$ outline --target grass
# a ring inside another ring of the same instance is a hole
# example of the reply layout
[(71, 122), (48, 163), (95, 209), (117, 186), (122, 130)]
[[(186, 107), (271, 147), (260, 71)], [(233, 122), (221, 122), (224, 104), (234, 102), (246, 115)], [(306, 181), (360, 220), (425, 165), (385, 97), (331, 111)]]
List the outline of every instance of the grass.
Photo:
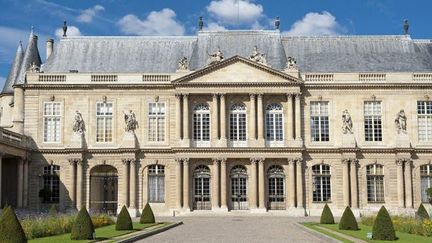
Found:
[(59, 235), (48, 237), (38, 238), (28, 241), (31, 243), (50, 243), (57, 242), (68, 243), (66, 242), (81, 243), (94, 242), (102, 240), (107, 240), (111, 238), (124, 235), (138, 231), (152, 226), (159, 225), (163, 226), (167, 224), (165, 223), (145, 224), (133, 223), (134, 230), (115, 231), (115, 224), (98, 228), (96, 230), (96, 240), (74, 240), (74, 241), (70, 239), (70, 233)]
[(321, 229), (321, 228), (316, 227), (316, 226), (321, 224), (316, 223), (303, 223), (304, 226), (315, 231), (317, 231), (330, 237), (345, 243), (351, 243), (351, 241), (345, 239), (338, 236), (334, 234)]
[[(390, 241), (368, 240), (367, 237), (367, 233), (372, 231), (372, 227), (360, 224), (359, 225), (360, 230), (356, 231), (343, 230), (339, 230), (338, 224), (334, 224), (330, 225), (326, 224), (310, 223), (306, 223), (305, 226), (312, 229), (336, 239), (340, 240), (344, 242), (352, 242), (350, 241), (341, 239), (333, 234), (327, 232), (322, 230), (319, 230), (318, 226), (330, 229), (337, 232), (347, 235), (369, 242), (388, 242)], [(403, 243), (413, 243), (411, 242), (420, 243), (428, 243), (432, 242), (432, 238), (423, 236), (405, 233), (400, 232), (396, 232), (398, 239), (394, 242)]]

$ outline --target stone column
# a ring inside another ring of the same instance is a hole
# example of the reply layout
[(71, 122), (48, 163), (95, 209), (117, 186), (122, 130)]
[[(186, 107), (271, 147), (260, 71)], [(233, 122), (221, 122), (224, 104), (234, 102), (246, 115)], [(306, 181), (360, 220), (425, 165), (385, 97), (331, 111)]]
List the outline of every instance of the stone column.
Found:
[(217, 142), (218, 138), (218, 133), (219, 129), (218, 124), (219, 124), (218, 119), (218, 94), (214, 93), (212, 96), (212, 106), (211, 117), (212, 117), (210, 129), (211, 129), (211, 138), (212, 144), (214, 147), (214, 143)]
[(343, 200), (344, 206), (350, 206), (349, 193), (349, 164), (350, 160), (348, 159), (342, 159), (343, 171), (342, 178), (343, 176)]
[[(83, 200), (83, 170), (84, 165), (83, 160), (78, 160), (77, 162), (76, 160), (77, 166), (76, 187), (76, 206), (79, 211), (83, 205), (84, 207)], [(89, 199), (90, 201), (90, 198)]]
[(176, 207), (177, 209), (181, 209), (182, 199), (182, 185), (181, 166), (181, 159), (177, 158), (175, 160), (176, 165), (175, 163), (176, 182)]
[(26, 207), (28, 206), (28, 179), (29, 179), (28, 175), (29, 171), (28, 168), (30, 160), (26, 159), (25, 161), (24, 159), (24, 163), (23, 180), (23, 206)]
[(18, 166), (17, 189), (17, 207), (20, 208), (23, 206), (23, 172), (24, 162), (23, 158), (19, 158), (18, 162)]
[(289, 188), (288, 192), (288, 196), (289, 206), (291, 207), (295, 207), (295, 167), (295, 160), (293, 159), (288, 159), (288, 177), (289, 181), (288, 188)]
[(287, 96), (287, 117), (285, 118), (286, 120), (287, 125), (286, 130), (286, 140), (290, 141), (293, 140), (294, 127), (293, 118), (293, 106), (292, 101), (293, 95), (288, 93)]
[(3, 208), (2, 205), (3, 207), (2, 202), (2, 159), (4, 155), (1, 151), (0, 154), (0, 208)]
[(402, 159), (398, 159), (396, 160), (397, 168), (397, 183), (398, 201), (398, 205), (401, 209), (402, 208), (405, 206), (404, 201), (404, 193), (403, 174), (403, 166), (404, 160)]
[(265, 184), (264, 167), (264, 163), (265, 159), (264, 158), (260, 158), (258, 162), (259, 168), (258, 172), (259, 176), (258, 181), (259, 179), (259, 208), (264, 210), (266, 209), (265, 200)]
[(136, 192), (137, 194), (136, 187), (136, 175), (137, 171), (136, 170), (136, 166), (137, 160), (133, 159), (131, 160), (130, 161), (130, 203), (129, 207), (132, 209), (136, 209)]
[(212, 201), (212, 207), (213, 209), (217, 209), (221, 208), (219, 206), (219, 159), (213, 159), (213, 171), (212, 184), (213, 182), (212, 189), (212, 197), (211, 195)]
[(354, 208), (358, 208), (358, 195), (357, 176), (357, 168), (358, 160), (356, 159), (351, 159), (350, 166), (351, 166), (350, 173), (351, 191), (351, 207)]
[(249, 204), (249, 208), (252, 209), (256, 209), (258, 205), (257, 204), (257, 178), (257, 164), (258, 160), (256, 158), (252, 158), (250, 159), (251, 165), (251, 170), (250, 168), (251, 173), (250, 180), (250, 187)]
[(249, 129), (249, 139), (252, 140), (256, 140), (256, 108), (255, 104), (256, 100), (256, 95), (254, 94), (250, 94), (250, 106)]
[(120, 209), (124, 206), (128, 207), (129, 197), (129, 189), (128, 185), (129, 179), (129, 167), (130, 159), (124, 159), (122, 160), (123, 166), (123, 173), (122, 171), (123, 177), (122, 183), (123, 185), (123, 197), (118, 196), (120, 197), (118, 198), (122, 198), (124, 199), (120, 202), (119, 209)]
[(190, 134), (189, 130), (190, 126), (189, 121), (190, 114), (189, 113), (189, 94), (183, 94), (183, 141), (184, 139), (187, 143), (188, 142), (190, 138)]
[(264, 127), (263, 120), (264, 122), (263, 105), (263, 94), (258, 94), (257, 103), (257, 117), (258, 135), (258, 140), (260, 141), (264, 141)]
[(302, 208), (304, 207), (303, 202), (303, 163), (302, 158), (298, 158), (296, 162), (296, 181), (297, 199), (297, 206), (298, 208)]
[(190, 211), (190, 205), (189, 184), (190, 179), (189, 176), (189, 158), (184, 158), (183, 161), (183, 210), (188, 211)]
[(226, 158), (222, 158), (220, 162), (221, 164), (221, 209), (227, 210), (227, 188), (226, 190), (227, 184), (227, 179), (226, 162)]
[(405, 162), (405, 186), (406, 200), (405, 198), (407, 208), (411, 208), (413, 207), (413, 203), (412, 196), (413, 195), (412, 190), (412, 165), (411, 167), (412, 161), (409, 159), (408, 158)]
[(302, 140), (301, 131), (301, 94), (296, 94), (295, 97), (295, 136), (297, 141), (301, 141)]
[(70, 206), (75, 207), (76, 207), (76, 170), (76, 166), (77, 160), (75, 159), (69, 159), (70, 169), (70, 194), (72, 205)]
[(226, 132), (226, 107), (225, 94), (220, 94), (220, 129), (221, 139), (222, 141), (226, 141), (227, 137)]
[(181, 121), (182, 116), (181, 111), (181, 98), (182, 98), (181, 94), (177, 94), (175, 95), (176, 99), (176, 138), (179, 142), (181, 139), (182, 132)]
[(288, 197), (290, 188), (288, 187), (289, 183), (289, 179), (290, 179), (287, 173), (289, 172), (289, 166), (288, 164), (284, 164), (283, 167), (283, 169), (285, 173), (284, 184), (285, 182), (285, 189), (284, 193), (285, 199), (285, 207), (287, 211), (290, 207), (291, 206)]

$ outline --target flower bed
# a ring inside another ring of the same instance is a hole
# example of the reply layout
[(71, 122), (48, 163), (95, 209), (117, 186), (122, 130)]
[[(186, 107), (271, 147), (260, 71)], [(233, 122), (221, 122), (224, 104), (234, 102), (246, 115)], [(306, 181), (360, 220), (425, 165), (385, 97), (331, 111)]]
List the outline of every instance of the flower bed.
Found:
[[(422, 220), (417, 219), (413, 217), (403, 216), (391, 216), (392, 220), (395, 230), (401, 232), (412, 234), (422, 235), (423, 236), (432, 237), (432, 220), (428, 219)], [(367, 217), (362, 217), (360, 222), (365, 225), (369, 226), (373, 226), (374, 220), (375, 220), (375, 216), (365, 216)]]

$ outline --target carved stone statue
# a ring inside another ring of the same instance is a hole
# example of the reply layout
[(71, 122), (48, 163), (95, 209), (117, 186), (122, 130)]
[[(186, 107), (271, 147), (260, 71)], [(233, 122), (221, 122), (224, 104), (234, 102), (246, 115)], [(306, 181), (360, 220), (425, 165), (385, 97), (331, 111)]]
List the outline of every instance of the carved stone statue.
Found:
[(33, 62), (30, 67), (29, 70), (30, 72), (35, 73), (39, 73), (40, 71), (39, 65), (38, 67), (35, 62)]
[(343, 112), (342, 117), (342, 124), (343, 122), (342, 128), (343, 134), (351, 134), (353, 133), (352, 130), (353, 125), (351, 117), (348, 111), (348, 110), (345, 109)]
[(257, 46), (255, 46), (253, 51), (249, 58), (251, 60), (258, 63), (265, 65), (267, 65), (267, 62), (265, 58), (265, 54), (259, 52)]
[(296, 59), (292, 57), (288, 57), (286, 67), (285, 69), (298, 69)]
[(136, 117), (133, 111), (131, 109), (128, 114), (124, 112), (125, 126), (125, 131), (128, 132), (134, 132), (138, 127), (138, 123), (136, 119)]
[(188, 61), (187, 57), (184, 57), (179, 61), (177, 70), (189, 70)]
[(398, 134), (402, 133), (406, 134), (407, 132), (406, 127), (407, 119), (404, 111), (403, 109), (398, 112), (395, 121), (395, 123)]
[(75, 113), (73, 125), (73, 131), (76, 133), (82, 134), (85, 130), (85, 126), (84, 121), (80, 112), (78, 111), (75, 112)]
[(218, 63), (224, 60), (224, 58), (223, 54), (218, 46), (218, 50), (215, 53), (211, 54), (208, 53), (209, 58), (207, 64), (208, 62), (208, 66), (212, 65), (216, 63)]

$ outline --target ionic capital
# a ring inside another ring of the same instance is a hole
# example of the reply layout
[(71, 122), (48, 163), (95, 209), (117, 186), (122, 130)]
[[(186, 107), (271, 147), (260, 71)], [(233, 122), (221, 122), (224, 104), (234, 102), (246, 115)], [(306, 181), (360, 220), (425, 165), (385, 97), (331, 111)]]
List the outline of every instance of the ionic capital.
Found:
[(212, 97), (215, 99), (217, 99), (217, 98), (219, 94), (217, 93), (212, 93)]
[(224, 93), (219, 93), (220, 98), (224, 98), (226, 94)]
[(182, 94), (180, 93), (176, 93), (175, 95), (176, 99), (180, 100), (182, 96)]
[(227, 159), (228, 158), (220, 158), (220, 163), (226, 165)]
[(122, 159), (122, 163), (125, 165), (127, 165), (134, 162), (135, 160), (135, 158), (124, 158), (126, 159)]
[(255, 93), (250, 93), (249, 95), (251, 100), (255, 99), (256, 95)]
[(68, 161), (71, 166), (75, 166), (73, 165), (77, 164), (81, 163), (82, 159), (80, 158), (72, 158), (68, 159)]
[(189, 158), (182, 158), (182, 160), (184, 164), (188, 164), (189, 162)]

